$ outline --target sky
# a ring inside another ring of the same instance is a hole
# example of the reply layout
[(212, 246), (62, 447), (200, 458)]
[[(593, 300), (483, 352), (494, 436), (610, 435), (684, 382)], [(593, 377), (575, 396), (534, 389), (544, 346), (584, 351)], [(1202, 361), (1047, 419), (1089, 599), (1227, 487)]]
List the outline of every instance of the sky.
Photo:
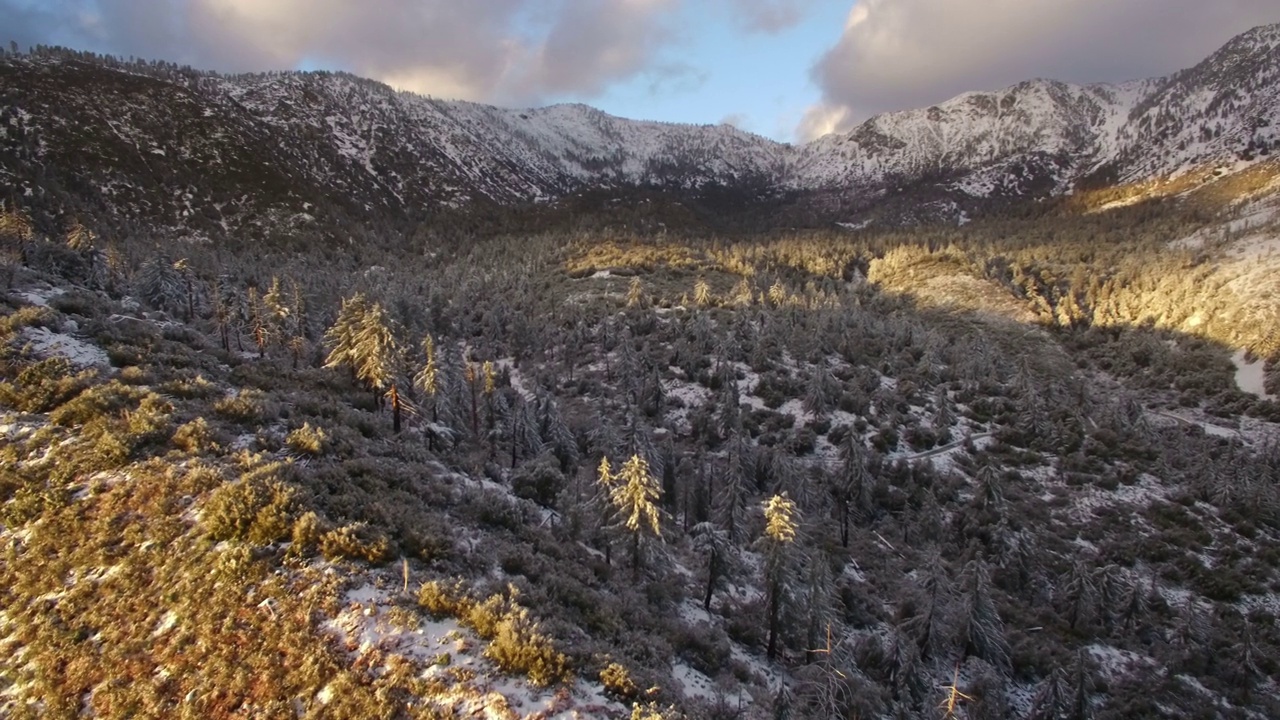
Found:
[(128, 57), (156, 58), (226, 72), (296, 69), (345, 70), (423, 94), (519, 107), (581, 101), (623, 117), (708, 124), (726, 122), (785, 142), (803, 142), (829, 132), (844, 132), (877, 113), (933, 105), (968, 90), (995, 90), (1035, 76), (1077, 82), (1112, 82), (1167, 74), (1198, 62), (1232, 37), (1257, 25), (1280, 22), (1280, 0), (0, 0), (0, 42), (59, 45)]

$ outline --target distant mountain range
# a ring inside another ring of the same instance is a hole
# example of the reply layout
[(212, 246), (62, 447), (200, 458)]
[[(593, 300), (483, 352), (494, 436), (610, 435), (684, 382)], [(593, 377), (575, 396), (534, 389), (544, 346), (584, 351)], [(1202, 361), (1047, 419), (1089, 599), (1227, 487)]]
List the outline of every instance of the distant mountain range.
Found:
[(159, 62), (125, 61), (51, 47), (0, 59), (0, 178), (23, 202), (53, 213), (72, 211), (211, 236), (252, 227), (306, 222), (318, 213), (361, 217), (427, 217), (445, 207), (548, 203), (579, 192), (655, 188), (686, 194), (729, 191), (744, 199), (825, 197), (823, 221), (849, 220), (850, 213), (903, 193), (929, 198), (933, 207), (959, 214), (974, 203), (1050, 197), (1073, 191), (1199, 173), (1231, 174), (1267, 159), (1280, 148), (1280, 24), (1244, 32), (1198, 65), (1169, 76), (1114, 85), (1077, 85), (1047, 80), (1031, 80), (1000, 91), (967, 93), (933, 107), (875, 116), (845, 135), (830, 135), (801, 146), (782, 144), (726, 125), (702, 126), (626, 120), (580, 104), (518, 110), (422, 97), (342, 73), (279, 73), (225, 76)]

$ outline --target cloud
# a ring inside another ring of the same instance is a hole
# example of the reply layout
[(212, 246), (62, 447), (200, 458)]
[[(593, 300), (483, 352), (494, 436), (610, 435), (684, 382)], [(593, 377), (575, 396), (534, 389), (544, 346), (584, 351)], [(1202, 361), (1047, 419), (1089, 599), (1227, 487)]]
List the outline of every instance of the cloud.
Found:
[(1076, 82), (1119, 81), (1167, 74), (1198, 62), (1231, 37), (1256, 25), (1280, 21), (1276, 0), (976, 0), (861, 0), (852, 8), (839, 41), (815, 65), (811, 75), (821, 91), (823, 100), (808, 111), (797, 133), (806, 140), (824, 132), (844, 131), (875, 113), (932, 105), (968, 90), (994, 90), (1029, 78), (1044, 77)]
[(13, 17), (9, 30), (21, 44), (60, 43), (117, 54), (163, 59), (231, 72), (294, 68), (304, 63), (340, 68), (406, 89), (447, 97), (511, 104), (534, 104), (552, 96), (597, 97), (612, 84), (654, 71), (661, 77), (661, 56), (676, 40), (668, 26), (681, 0), (143, 0), (0, 0), (0, 15)]
[(749, 31), (772, 34), (784, 31), (799, 23), (810, 9), (817, 4), (817, 0), (727, 0), (730, 10), (739, 26)]

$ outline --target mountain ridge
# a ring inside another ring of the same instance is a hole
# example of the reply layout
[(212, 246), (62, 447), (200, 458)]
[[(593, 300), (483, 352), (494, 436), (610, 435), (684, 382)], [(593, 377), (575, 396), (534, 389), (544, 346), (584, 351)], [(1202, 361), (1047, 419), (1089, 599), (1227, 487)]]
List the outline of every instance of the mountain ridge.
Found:
[[(728, 125), (698, 125), (625, 119), (579, 103), (518, 110), (416, 95), (343, 72), (290, 72), (227, 76), (161, 63), (129, 62), (49, 47), (0, 59), (0, 89), (9, 109), (0, 113), (0, 171), (27, 198), (48, 192), (47, 181), (75, 189), (52, 204), (210, 234), (248, 225), (268, 226), (327, 205), (356, 216), (382, 212), (415, 217), (479, 202), (500, 205), (547, 204), (579, 192), (655, 188), (694, 195), (718, 188), (739, 193), (746, 203), (764, 197), (827, 195), (842, 199), (819, 220), (848, 220), (849, 207), (865, 210), (885, 195), (919, 191), (961, 218), (965, 207), (999, 199), (1044, 199), (1099, 185), (1140, 183), (1208, 168), (1234, 173), (1267, 158), (1280, 142), (1280, 24), (1244, 32), (1195, 66), (1164, 77), (1113, 84), (1080, 85), (1045, 79), (1029, 80), (995, 91), (970, 91), (930, 107), (876, 115), (845, 134), (829, 135), (801, 145), (783, 144)], [(135, 152), (142, 162), (120, 163)], [(171, 183), (157, 194), (148, 185)]]

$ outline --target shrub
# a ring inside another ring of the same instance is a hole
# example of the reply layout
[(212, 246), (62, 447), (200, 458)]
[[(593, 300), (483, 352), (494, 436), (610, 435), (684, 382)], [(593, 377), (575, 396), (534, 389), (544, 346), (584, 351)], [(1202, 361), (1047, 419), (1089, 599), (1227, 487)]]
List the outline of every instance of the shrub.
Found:
[(47, 308), (36, 306), (29, 306), (21, 308), (10, 314), (0, 317), (0, 338), (8, 338), (14, 335), (22, 329), (28, 327), (51, 327), (54, 323), (54, 313)]
[(323, 455), (328, 441), (328, 435), (323, 429), (314, 427), (307, 421), (303, 426), (292, 431), (286, 436), (285, 441), (286, 446), (296, 453), (305, 455), (318, 456)]
[(525, 674), (533, 685), (543, 687), (570, 679), (568, 660), (566, 656), (556, 650), (549, 639), (541, 633), (525, 608), (516, 606), (503, 616), (498, 625), (496, 634), (483, 654), (504, 671)]
[(28, 365), (21, 370), (12, 383), (6, 382), (0, 383), (0, 403), (22, 412), (39, 413), (48, 412), (69, 401), (85, 390), (96, 373), (91, 370), (73, 374), (71, 365), (65, 358), (55, 357)]
[(67, 315), (78, 315), (91, 318), (100, 315), (101, 300), (92, 294), (84, 291), (72, 290), (49, 299), (49, 306), (54, 309)]
[(308, 511), (297, 518), (294, 522), (290, 533), (291, 551), (296, 555), (309, 555), (318, 547), (324, 528), (318, 515), (313, 511)]
[(391, 555), (390, 541), (382, 531), (371, 527), (365, 523), (353, 523), (330, 531), (322, 535), (319, 542), (320, 550), (326, 559), (333, 561), (343, 559), (362, 560), (375, 565), (385, 562)]
[(544, 455), (533, 461), (525, 464), (513, 473), (511, 482), (514, 494), (518, 497), (531, 500), (545, 507), (551, 507), (566, 483), (565, 478), (553, 456)]
[(202, 416), (180, 426), (173, 435), (172, 441), (175, 446), (189, 453), (198, 454), (215, 450), (219, 447), (213, 430)]
[(640, 691), (626, 667), (616, 662), (611, 662), (599, 673), (599, 678), (607, 693), (626, 699), (635, 698)]
[(418, 592), (417, 599), (420, 606), (436, 617), (456, 617), (460, 618), (465, 615), (471, 601), (467, 597), (460, 580), (456, 581), (452, 584), (446, 584), (440, 581), (432, 580), (421, 585)]
[(214, 397), (222, 392), (218, 386), (200, 375), (190, 378), (182, 378), (169, 381), (162, 384), (156, 389), (161, 393), (183, 399), (204, 399)]
[(170, 426), (170, 417), (174, 407), (158, 395), (146, 392), (135, 410), (126, 410), (124, 414), (128, 436), (134, 445), (140, 445), (151, 442), (160, 442), (167, 439)]
[(503, 671), (525, 674), (534, 685), (545, 686), (571, 679), (568, 658), (555, 649), (550, 639), (543, 635), (527, 610), (516, 602), (517, 591), (511, 586), (506, 595), (495, 594), (478, 603), (469, 597), (461, 580), (450, 583), (430, 581), (420, 586), (417, 597), (418, 604), (436, 617), (454, 617), (483, 639), (491, 641), (484, 654)]
[(93, 387), (75, 397), (52, 412), (50, 418), (53, 423), (66, 427), (86, 425), (92, 421), (117, 416), (129, 409), (135, 408), (147, 395), (146, 391), (113, 380), (107, 383)]
[(239, 540), (257, 544), (265, 544), (282, 540), (290, 536), (293, 526), (292, 517), (295, 501), (295, 490), (274, 476), (279, 467), (276, 463), (249, 473), (239, 480), (221, 486), (212, 493), (202, 515), (202, 521), (211, 537), (217, 540)]
[(214, 404), (214, 412), (220, 416), (231, 421), (247, 425), (259, 423), (263, 420), (266, 414), (265, 396), (259, 391), (250, 389), (240, 391), (219, 400)]

